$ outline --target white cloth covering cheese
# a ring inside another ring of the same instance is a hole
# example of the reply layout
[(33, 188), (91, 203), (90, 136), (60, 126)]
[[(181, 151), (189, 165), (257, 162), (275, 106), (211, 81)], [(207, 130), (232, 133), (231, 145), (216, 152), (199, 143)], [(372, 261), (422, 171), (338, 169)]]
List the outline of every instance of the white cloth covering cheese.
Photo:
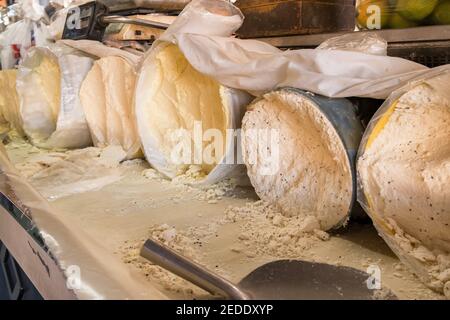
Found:
[[(226, 86), (247, 91), (258, 95), (282, 87), (293, 87), (330, 97), (365, 97), (384, 99), (394, 90), (402, 86), (408, 81), (422, 76), (429, 71), (427, 67), (405, 59), (368, 54), (371, 50), (360, 52), (341, 50), (319, 50), (311, 49), (289, 50), (281, 50), (268, 43), (278, 42), (269, 38), (264, 41), (249, 39), (239, 39), (231, 36), (242, 26), (244, 17), (241, 11), (227, 0), (192, 0), (160, 39), (177, 45), (191, 65), (199, 71)], [(347, 49), (340, 44), (336, 48)]]
[[(289, 90), (282, 90), (265, 94), (262, 98), (251, 104), (243, 120), (243, 131), (242, 146), (244, 159), (251, 182), (260, 198), (279, 207), (286, 216), (302, 216), (316, 222), (316, 229), (328, 230), (341, 225), (346, 221), (353, 202), (353, 186), (350, 163), (344, 146), (337, 132), (315, 103), (305, 96)], [(267, 140), (268, 135), (275, 135), (279, 138)], [(264, 132), (269, 128), (272, 132)]]
[[(138, 132), (140, 137), (145, 155), (150, 164), (169, 178), (173, 178), (185, 172), (190, 165), (199, 165), (204, 173), (206, 178), (205, 182), (213, 183), (229, 176), (238, 167), (234, 162), (228, 163), (223, 162), (229, 152), (234, 152), (236, 144), (227, 137), (227, 129), (234, 129), (239, 128), (243, 113), (250, 100), (250, 96), (242, 92), (223, 87), (216, 81), (196, 71), (185, 58), (176, 45), (160, 42), (145, 59), (137, 81), (135, 103)], [(218, 135), (223, 139), (221, 144), (215, 144), (219, 140), (200, 137), (200, 143), (195, 144), (194, 134), (196, 126), (200, 131), (200, 135), (212, 132)], [(177, 153), (180, 144), (185, 142), (192, 145)], [(205, 159), (202, 155), (210, 155), (210, 159)]]
[(10, 130), (14, 130), (20, 135), (24, 135), (23, 131), (19, 111), (19, 103), (16, 88), (16, 84), (17, 70), (2, 70), (0, 73), (0, 114), (2, 125), (5, 129)]
[(50, 48), (37, 47), (30, 50), (19, 68), (17, 79), (17, 88), (20, 104), (20, 112), (24, 130), (34, 145), (45, 148), (80, 148), (88, 146), (92, 143), (86, 120), (79, 97), (80, 84), (92, 66), (93, 59), (82, 55), (67, 47), (55, 45)]
[(393, 95), (374, 118), (371, 125), (365, 135), (365, 141), (362, 145), (358, 162), (359, 183), (362, 191), (360, 200), (382, 235), (395, 252), (430, 286), (442, 291), (446, 284), (450, 286), (450, 115), (450, 72), (445, 73), (416, 83)]
[(98, 147), (105, 147), (111, 145), (121, 146), (128, 155), (128, 158), (133, 158), (139, 155), (140, 147), (140, 142), (137, 135), (133, 109), (133, 100), (136, 77), (134, 66), (121, 57), (114, 56), (110, 56), (99, 59), (95, 62), (82, 84), (80, 92), (80, 97), (92, 137), (94, 145)]

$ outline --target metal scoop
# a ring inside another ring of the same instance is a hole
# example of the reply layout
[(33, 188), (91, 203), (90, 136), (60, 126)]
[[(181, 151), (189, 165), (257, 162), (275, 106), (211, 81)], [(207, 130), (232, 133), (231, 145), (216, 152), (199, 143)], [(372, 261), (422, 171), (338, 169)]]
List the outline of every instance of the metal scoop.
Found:
[[(334, 266), (325, 264), (294, 260), (282, 260), (269, 263), (254, 270), (236, 285), (182, 256), (166, 246), (152, 240), (147, 240), (141, 250), (141, 256), (203, 289), (212, 294), (235, 300), (249, 300), (253, 299), (260, 300), (314, 300), (318, 299), (333, 300), (374, 300), (374, 290), (370, 290), (367, 285), (370, 275), (364, 272), (351, 268)], [(395, 299), (394, 295), (389, 291), (384, 289), (386, 299)]]

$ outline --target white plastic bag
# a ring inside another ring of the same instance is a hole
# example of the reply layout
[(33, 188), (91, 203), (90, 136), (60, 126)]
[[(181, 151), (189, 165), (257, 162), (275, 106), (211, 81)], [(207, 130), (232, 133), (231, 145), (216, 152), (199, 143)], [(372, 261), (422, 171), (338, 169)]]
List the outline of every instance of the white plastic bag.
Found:
[(4, 32), (0, 34), (1, 60), (2, 69), (11, 69), (18, 65), (29, 49), (34, 46), (44, 46), (48, 44), (49, 35), (46, 26), (40, 22), (35, 22), (28, 19), (24, 19), (9, 26)]
[(387, 56), (388, 42), (376, 34), (368, 33), (360, 33), (351, 33), (331, 38), (323, 42), (317, 49), (326, 50), (338, 50), (358, 52), (381, 56)]
[(3, 69), (11, 69), (18, 65), (29, 49), (34, 46), (44, 46), (48, 44), (50, 36), (47, 29), (47, 26), (40, 21), (44, 14), (44, 7), (40, 5), (39, 0), (20, 0), (17, 5), (23, 17), (23, 19), (11, 25), (2, 33), (0, 33), (1, 64)]
[(21, 20), (9, 26), (4, 32), (0, 34), (1, 62), (2, 69), (11, 69), (18, 64), (22, 56), (31, 46), (31, 42), (32, 22), (28, 20)]

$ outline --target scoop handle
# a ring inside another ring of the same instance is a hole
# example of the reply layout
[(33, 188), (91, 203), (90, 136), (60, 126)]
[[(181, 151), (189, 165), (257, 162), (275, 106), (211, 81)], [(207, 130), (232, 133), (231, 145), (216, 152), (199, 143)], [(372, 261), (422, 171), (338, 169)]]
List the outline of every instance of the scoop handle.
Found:
[(153, 263), (196, 285), (197, 286), (214, 295), (219, 295), (232, 300), (249, 300), (251, 297), (244, 292), (234, 284), (227, 280), (206, 269), (192, 261), (184, 257), (166, 246), (158, 242), (149, 239), (145, 243), (141, 250), (141, 256), (147, 259)]

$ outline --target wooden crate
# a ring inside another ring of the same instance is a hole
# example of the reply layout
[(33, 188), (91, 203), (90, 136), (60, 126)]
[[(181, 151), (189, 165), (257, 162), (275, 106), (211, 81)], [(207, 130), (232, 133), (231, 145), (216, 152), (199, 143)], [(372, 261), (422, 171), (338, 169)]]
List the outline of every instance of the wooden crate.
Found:
[(235, 4), (240, 8), (245, 16), (244, 24), (237, 32), (238, 36), (242, 38), (268, 37), (273, 36), (314, 34), (330, 32), (345, 31), (352, 31), (355, 27), (355, 7), (354, 0), (261, 0), (238, 0)]

